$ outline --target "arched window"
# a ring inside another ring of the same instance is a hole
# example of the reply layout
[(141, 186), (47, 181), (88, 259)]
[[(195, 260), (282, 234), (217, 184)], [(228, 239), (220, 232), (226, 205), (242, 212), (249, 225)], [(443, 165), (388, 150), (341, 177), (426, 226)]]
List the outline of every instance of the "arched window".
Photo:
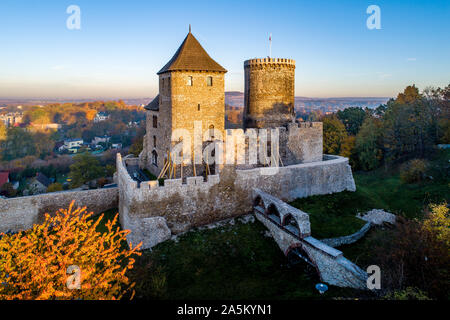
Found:
[(297, 222), (294, 217), (291, 214), (287, 214), (283, 219), (282, 224), (285, 228), (293, 233), (298, 236), (300, 235), (300, 230)]
[(214, 125), (210, 125), (209, 128), (209, 135), (211, 139), (214, 139)]
[(156, 166), (157, 166), (157, 160), (158, 156), (156, 151), (154, 149), (152, 152), (152, 164)]
[(189, 86), (193, 86), (193, 77), (192, 76), (188, 76), (187, 85)]
[(213, 84), (213, 78), (210, 76), (208, 76), (207, 79), (207, 86), (212, 86)]

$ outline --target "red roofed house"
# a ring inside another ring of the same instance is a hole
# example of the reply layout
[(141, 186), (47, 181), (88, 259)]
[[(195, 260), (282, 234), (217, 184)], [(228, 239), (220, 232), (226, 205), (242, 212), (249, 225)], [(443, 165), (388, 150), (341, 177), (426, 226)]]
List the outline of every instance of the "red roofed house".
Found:
[(6, 172), (0, 172), (0, 187), (4, 185), (4, 184), (9, 182), (9, 172), (5, 171)]

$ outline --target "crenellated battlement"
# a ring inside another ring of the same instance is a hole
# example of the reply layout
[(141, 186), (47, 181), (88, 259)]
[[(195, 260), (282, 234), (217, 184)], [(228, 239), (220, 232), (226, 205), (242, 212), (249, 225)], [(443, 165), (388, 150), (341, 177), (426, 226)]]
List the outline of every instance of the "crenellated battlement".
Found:
[(255, 59), (251, 59), (244, 61), (244, 68), (247, 68), (255, 66), (270, 65), (275, 65), (273, 64), (280, 65), (284, 65), (292, 67), (296, 68), (295, 67), (295, 60), (291, 59), (283, 58), (253, 58)]
[(160, 185), (159, 181), (155, 180), (147, 181), (140, 183), (140, 189), (145, 190), (153, 190), (157, 189), (162, 190), (167, 189), (188, 187), (209, 187), (219, 183), (219, 175), (208, 175), (206, 182), (203, 176), (187, 177), (184, 182), (181, 178), (173, 179), (164, 179), (164, 185)]
[(227, 129), (225, 130), (226, 134), (226, 136), (238, 136), (242, 134), (246, 134), (248, 130), (256, 130), (257, 135), (261, 132), (266, 131), (269, 137), (272, 129), (278, 129), (280, 133), (285, 132), (287, 132), (298, 129), (323, 129), (323, 123), (321, 122), (294, 122), (289, 124), (287, 128), (283, 127), (271, 128), (263, 128), (231, 129)]
[(186, 177), (185, 182), (181, 178), (173, 179), (164, 179), (164, 185), (160, 185), (158, 180), (144, 181), (139, 183), (131, 178), (126, 167), (135, 163), (137, 158), (123, 158), (118, 152), (117, 157), (117, 176), (119, 187), (132, 195), (139, 195), (144, 197), (153, 196), (160, 194), (167, 194), (172, 193), (175, 191), (187, 194), (195, 189), (204, 189), (206, 190), (219, 183), (219, 175), (209, 175), (205, 182), (204, 176)]

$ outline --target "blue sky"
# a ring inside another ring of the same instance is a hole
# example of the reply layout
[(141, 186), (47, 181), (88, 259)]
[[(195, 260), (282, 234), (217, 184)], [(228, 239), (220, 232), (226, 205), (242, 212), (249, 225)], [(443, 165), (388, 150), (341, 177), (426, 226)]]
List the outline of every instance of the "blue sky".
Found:
[[(243, 91), (243, 61), (250, 58), (269, 56), (268, 34), (272, 33), (272, 57), (296, 59), (296, 95), (309, 97), (394, 96), (407, 85), (414, 83), (422, 89), (427, 86), (444, 86), (450, 83), (450, 0), (418, 1), (354, 1), (350, 0), (332, 1), (236, 1), (232, 0), (186, 1), (92, 1), (77, 0), (65, 1), (41, 1), (1, 0), (0, 5), (0, 97), (33, 97), (112, 98), (153, 97), (157, 91), (157, 72), (172, 56), (188, 32), (188, 25), (192, 23), (192, 32), (212, 57), (229, 71), (226, 76), (226, 90)], [(381, 8), (381, 30), (368, 30), (366, 8), (373, 3)], [(81, 30), (66, 29), (67, 7), (73, 4), (81, 8)]]

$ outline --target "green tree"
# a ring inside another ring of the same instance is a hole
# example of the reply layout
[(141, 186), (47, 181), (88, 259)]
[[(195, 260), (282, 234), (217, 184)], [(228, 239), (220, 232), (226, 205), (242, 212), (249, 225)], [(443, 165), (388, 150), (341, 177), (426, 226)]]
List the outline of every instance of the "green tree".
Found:
[(4, 183), (0, 188), (0, 195), (8, 197), (12, 197), (16, 196), (17, 192), (13, 187), (12, 183), (8, 182), (6, 183)]
[(348, 134), (352, 135), (356, 135), (358, 132), (366, 116), (366, 111), (359, 107), (351, 107), (343, 110), (339, 110), (337, 113), (337, 117), (342, 121), (345, 126), (348, 133)]
[(340, 154), (341, 146), (347, 137), (347, 133), (344, 124), (334, 114), (330, 116), (326, 116), (322, 118), (323, 124), (323, 152), (326, 154), (332, 154), (336, 155)]
[(37, 156), (43, 157), (51, 153), (54, 146), (54, 141), (52, 141), (50, 134), (49, 134), (42, 132), (35, 132), (32, 137), (33, 137), (33, 141), (35, 150)]
[(136, 155), (134, 156), (139, 156), (139, 155), (143, 149), (143, 137), (141, 136), (135, 139), (133, 143), (130, 147), (129, 149), (129, 153)]
[(385, 154), (385, 159), (388, 163), (399, 162), (415, 157), (420, 158), (424, 157), (433, 148), (436, 141), (437, 125), (433, 109), (437, 106), (430, 101), (407, 92), (408, 87), (401, 98), (394, 101), (388, 104), (387, 109), (383, 117), (383, 139)]
[(355, 151), (357, 155), (359, 166), (364, 170), (372, 170), (378, 167), (382, 159), (383, 154), (382, 150), (380, 146), (382, 137), (382, 124), (380, 120), (369, 115), (364, 121), (358, 134), (355, 141)]
[(72, 187), (78, 187), (83, 184), (94, 179), (101, 177), (105, 174), (105, 169), (101, 165), (99, 161), (96, 157), (86, 153), (74, 156), (74, 163), (70, 166), (70, 170), (69, 177), (72, 179), (71, 184)]
[(32, 136), (30, 133), (20, 128), (15, 127), (7, 130), (7, 135), (6, 140), (4, 144), (3, 155), (4, 159), (8, 161), (18, 158), (21, 158), (30, 155), (35, 155), (36, 151)]

